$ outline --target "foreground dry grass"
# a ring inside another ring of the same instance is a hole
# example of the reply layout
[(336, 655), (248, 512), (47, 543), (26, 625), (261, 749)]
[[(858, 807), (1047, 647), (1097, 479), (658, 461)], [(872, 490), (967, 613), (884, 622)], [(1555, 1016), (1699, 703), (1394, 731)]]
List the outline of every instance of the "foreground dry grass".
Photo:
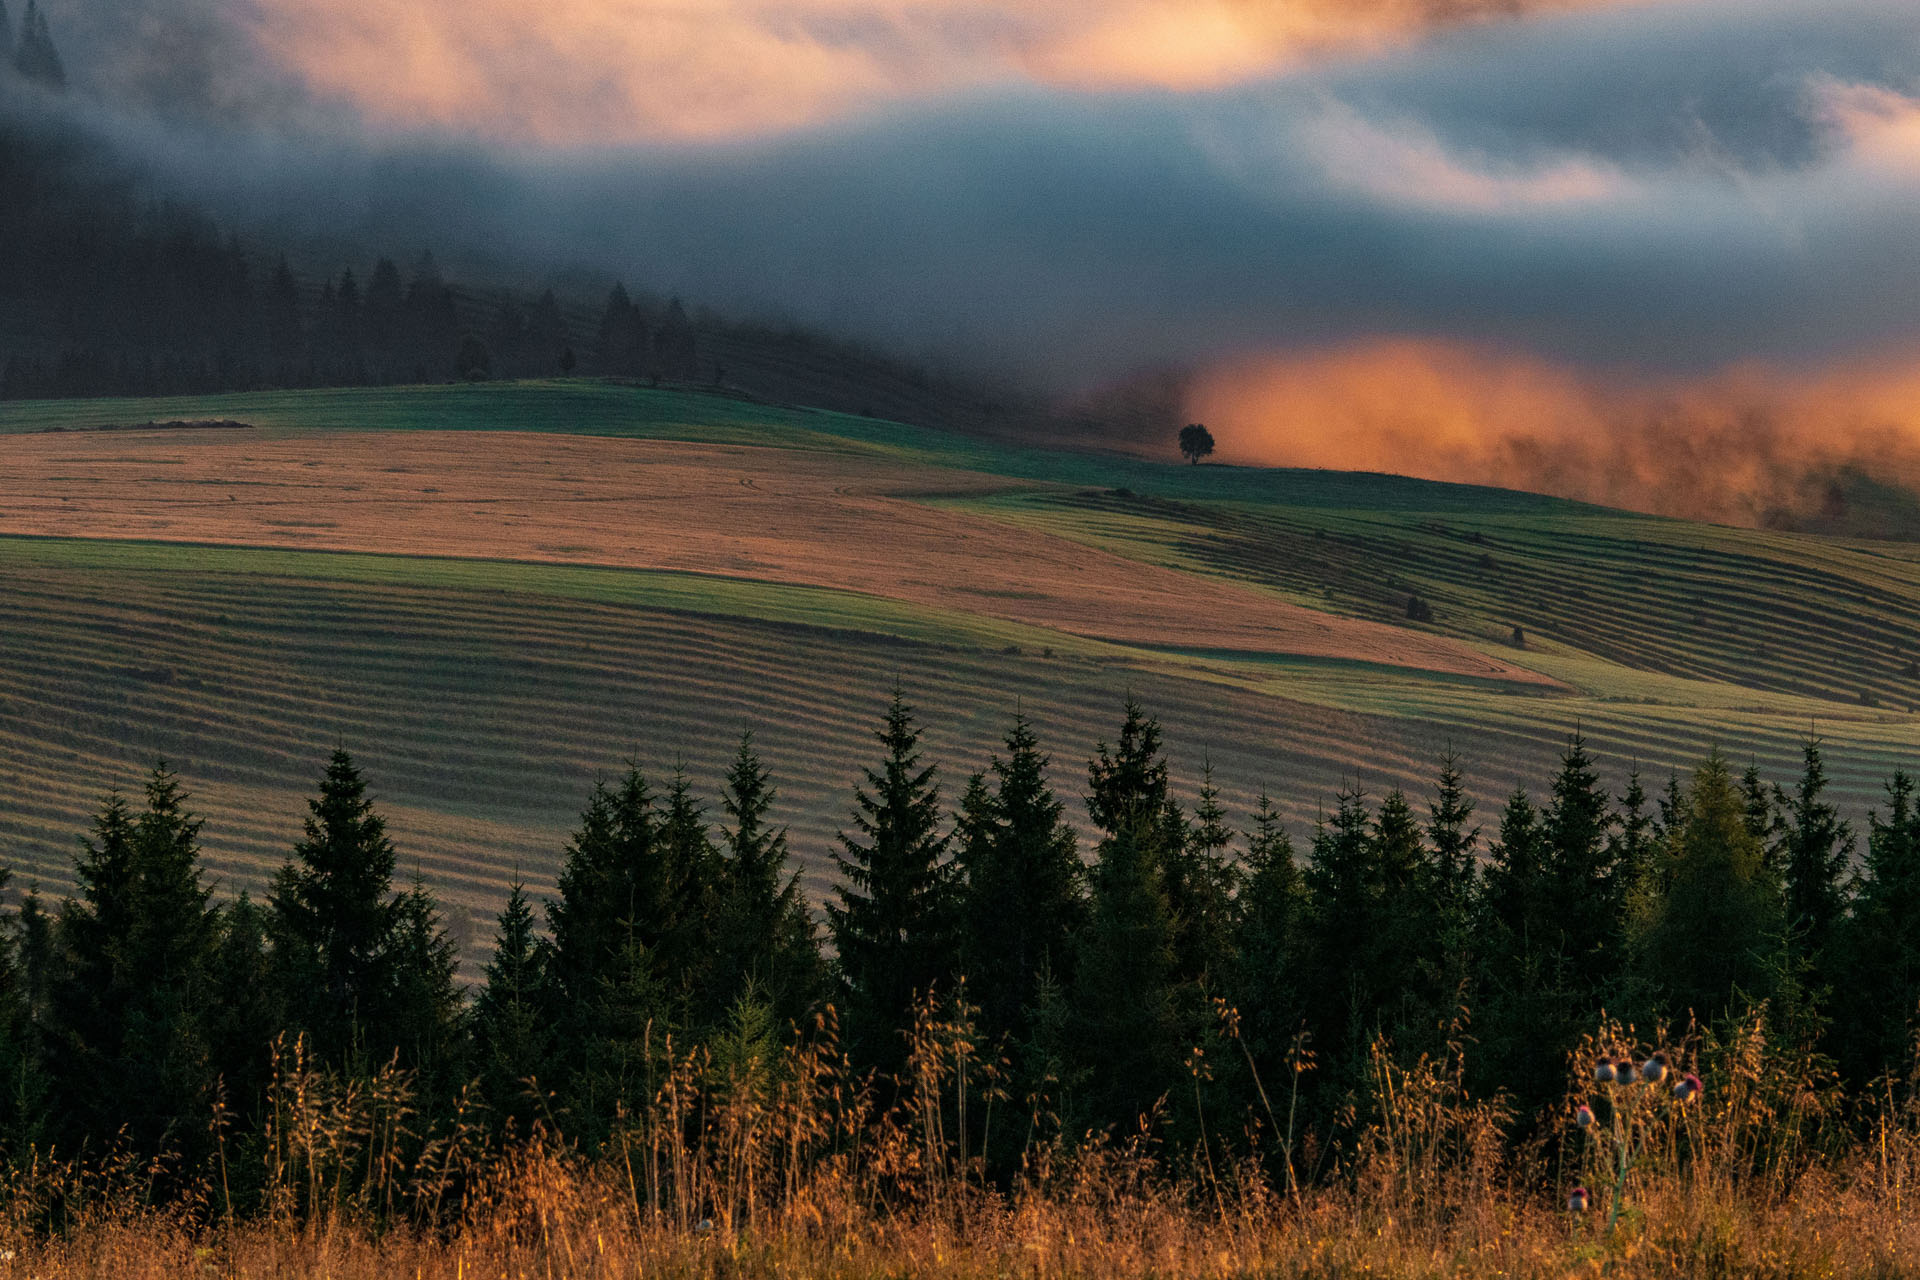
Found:
[(441, 1236), (402, 1230), (380, 1235), (338, 1226), (261, 1223), (195, 1233), (164, 1217), (134, 1218), (87, 1227), (60, 1241), (19, 1240), (0, 1275), (139, 1279), (196, 1275), (244, 1277), (421, 1278), (678, 1276), (689, 1277), (1169, 1277), (1380, 1275), (1398, 1277), (1920, 1276), (1920, 1226), (1914, 1206), (1870, 1183), (1817, 1179), (1777, 1204), (1728, 1197), (1715, 1187), (1666, 1186), (1639, 1200), (1635, 1214), (1609, 1236), (1601, 1214), (1579, 1219), (1543, 1202), (1436, 1187), (1397, 1204), (1378, 1192), (1321, 1192), (1300, 1200), (1190, 1208), (1172, 1190), (1143, 1183), (1134, 1189), (1009, 1201), (983, 1199), (947, 1212), (893, 1220), (839, 1212), (845, 1206), (799, 1205), (778, 1222), (705, 1225), (639, 1217), (622, 1187), (553, 1164), (524, 1168), (517, 1203)]
[[(1240, 1145), (1202, 1137), (1179, 1153), (1153, 1139), (1029, 1140), (1012, 1190), (990, 1186), (967, 1148), (964, 1102), (995, 1077), (966, 1023), (940, 1022), (929, 1007), (915, 1028), (901, 1081), (880, 1094), (825, 1040), (778, 1050), (773, 1058), (665, 1050), (652, 1098), (622, 1120), (598, 1160), (541, 1137), (501, 1144), (455, 1119), (413, 1134), (405, 1073), (346, 1083), (283, 1058), (272, 1087), (256, 1216), (235, 1219), (225, 1163), (178, 1209), (143, 1208), (142, 1172), (131, 1164), (105, 1176), (47, 1162), (12, 1174), (0, 1199), (0, 1276), (433, 1278), (634, 1277), (1157, 1277), (1176, 1280), (1242, 1276), (1531, 1277), (1920, 1277), (1920, 1076), (1882, 1083), (1842, 1121), (1831, 1073), (1768, 1035), (1764, 1009), (1722, 1037), (1690, 1031), (1672, 1043), (1673, 1073), (1698, 1071), (1708, 1083), (1691, 1097), (1660, 1083), (1592, 1084), (1595, 1064), (1617, 1054), (1645, 1063), (1651, 1048), (1612, 1022), (1570, 1054), (1568, 1107), (1532, 1141), (1514, 1145), (1506, 1100), (1473, 1098), (1464, 1086), (1463, 1047), (1403, 1064), (1377, 1041), (1349, 1113), (1317, 1156), (1291, 1143), (1251, 1122)], [(1590, 1187), (1591, 1208), (1571, 1211), (1567, 1192)], [(1573, 1105), (1589, 1103), (1599, 1122), (1577, 1127)]]

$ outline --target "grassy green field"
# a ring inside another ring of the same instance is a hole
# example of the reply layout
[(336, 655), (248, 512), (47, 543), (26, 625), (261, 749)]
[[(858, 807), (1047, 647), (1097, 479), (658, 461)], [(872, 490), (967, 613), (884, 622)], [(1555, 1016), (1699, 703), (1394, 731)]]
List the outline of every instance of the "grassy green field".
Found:
[[(1809, 725), (1825, 736), (1841, 797), (1859, 815), (1893, 767), (1920, 763), (1920, 548), (1701, 526), (1505, 492), (1376, 476), (1203, 467), (1023, 448), (867, 419), (699, 395), (587, 382), (257, 394), (196, 399), (0, 404), (0, 434), (181, 419), (238, 418), (271, 435), (435, 429), (563, 432), (902, 460), (1022, 482), (915, 495), (916, 502), (1041, 531), (1206, 580), (1223, 579), (1323, 611), (1443, 633), (1562, 681), (1560, 691), (1335, 660), (1133, 645), (866, 593), (778, 582), (568, 564), (0, 536), (0, 854), (27, 880), (63, 889), (71, 851), (103, 789), (132, 786), (155, 754), (174, 760), (198, 795), (211, 864), (229, 887), (255, 884), (284, 855), (327, 749), (344, 744), (367, 763), (409, 865), (445, 894), (467, 943), (479, 945), (508, 878), (546, 887), (588, 786), (629, 757), (661, 775), (681, 766), (710, 787), (743, 728), (754, 728), (783, 786), (783, 808), (815, 890), (881, 706), (896, 680), (928, 716), (930, 751), (956, 792), (1017, 709), (1034, 718), (1068, 792), (1129, 691), (1160, 715), (1186, 792), (1207, 758), (1235, 807), (1269, 787), (1302, 829), (1340, 785), (1423, 787), (1449, 745), (1460, 751), (1485, 809), (1516, 783), (1541, 784), (1567, 731), (1582, 727), (1619, 785), (1634, 761), (1658, 781), (1715, 745), (1784, 776)], [(1409, 592), (1431, 604), (1432, 623), (1406, 622)]]

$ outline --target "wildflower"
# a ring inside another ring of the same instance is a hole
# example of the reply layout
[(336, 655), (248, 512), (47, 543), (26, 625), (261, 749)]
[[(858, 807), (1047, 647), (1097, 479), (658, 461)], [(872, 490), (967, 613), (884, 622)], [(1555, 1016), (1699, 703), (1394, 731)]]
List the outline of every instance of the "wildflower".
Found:
[(1611, 1060), (1602, 1057), (1597, 1063), (1594, 1074), (1595, 1081), (1602, 1083), (1612, 1083), (1616, 1078), (1616, 1070)]
[(1574, 1111), (1574, 1121), (1577, 1127), (1585, 1129), (1591, 1126), (1595, 1120), (1594, 1114), (1589, 1105), (1581, 1104)]
[(1697, 1075), (1689, 1073), (1678, 1081), (1673, 1087), (1673, 1095), (1678, 1101), (1687, 1102), (1699, 1096), (1703, 1088), (1701, 1081)]
[(1588, 1209), (1589, 1197), (1587, 1189), (1583, 1187), (1575, 1187), (1568, 1195), (1568, 1205), (1569, 1211), (1576, 1214), (1583, 1213)]
[(1644, 1063), (1641, 1069), (1641, 1078), (1651, 1084), (1658, 1084), (1664, 1079), (1667, 1073), (1668, 1064), (1665, 1055), (1661, 1053), (1655, 1053)]

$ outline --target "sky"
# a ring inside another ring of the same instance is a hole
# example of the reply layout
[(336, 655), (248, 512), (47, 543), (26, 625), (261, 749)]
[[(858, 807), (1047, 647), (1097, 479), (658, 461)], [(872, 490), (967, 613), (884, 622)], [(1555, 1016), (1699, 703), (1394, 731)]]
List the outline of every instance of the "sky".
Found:
[(1191, 414), (1212, 426), (1223, 460), (1371, 468), (1534, 487), (1653, 509), (1751, 522), (1850, 466), (1910, 484), (1920, 473), (1920, 3), (1893, 0), (706, 0), (46, 0), (83, 102), (161, 172), (217, 204), (318, 233), (332, 226), (510, 256), (539, 270), (587, 264), (652, 287), (1076, 394), (1157, 368), (1185, 371)]

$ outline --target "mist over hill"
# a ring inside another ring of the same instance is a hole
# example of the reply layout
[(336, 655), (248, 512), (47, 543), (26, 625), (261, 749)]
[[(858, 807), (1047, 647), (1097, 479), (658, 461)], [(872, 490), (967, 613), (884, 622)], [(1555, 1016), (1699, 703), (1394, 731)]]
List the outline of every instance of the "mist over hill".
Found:
[[(211, 0), (145, 0), (117, 18), (89, 0), (64, 0), (49, 23), (68, 87), (14, 73), (0, 89), (10, 139), (55, 136), (116, 212), (122, 240), (180, 246), (184, 269), (147, 250), (111, 251), (84, 272), (56, 265), (13, 292), (0, 355), (31, 362), (14, 394), (356, 381), (461, 377), (485, 363), (492, 377), (552, 373), (569, 347), (578, 372), (625, 373), (945, 426), (1160, 453), (1181, 421), (1204, 417), (1222, 442), (1218, 461), (1385, 470), (1485, 482), (1734, 523), (1906, 534), (1899, 494), (1913, 488), (1913, 287), (1907, 146), (1920, 37), (1908, 6), (1861, 2), (1824, 16), (1776, 2), (1742, 10), (1676, 2), (1487, 22), (1180, 91), (1031, 82), (941, 88), (717, 137), (613, 132), (581, 115), (576, 133), (530, 139), (504, 106), (458, 124), (398, 128), (376, 100), (327, 89), (286, 42), (314, 34), (276, 9)], [(364, 291), (383, 257), (395, 264), (403, 301), (444, 284), (452, 305), (389, 353), (380, 323), (351, 338), (334, 315), (346, 270)], [(130, 275), (207, 277), (157, 325), (116, 292)], [(611, 285), (624, 279), (648, 339), (642, 361), (601, 351)], [(290, 344), (280, 256), (293, 276), (301, 340)], [(678, 297), (702, 355), (691, 361), (670, 312)], [(523, 85), (546, 112), (566, 84)], [(237, 305), (233, 264), (245, 257), (250, 302)], [(33, 251), (44, 268), (81, 244)]]

